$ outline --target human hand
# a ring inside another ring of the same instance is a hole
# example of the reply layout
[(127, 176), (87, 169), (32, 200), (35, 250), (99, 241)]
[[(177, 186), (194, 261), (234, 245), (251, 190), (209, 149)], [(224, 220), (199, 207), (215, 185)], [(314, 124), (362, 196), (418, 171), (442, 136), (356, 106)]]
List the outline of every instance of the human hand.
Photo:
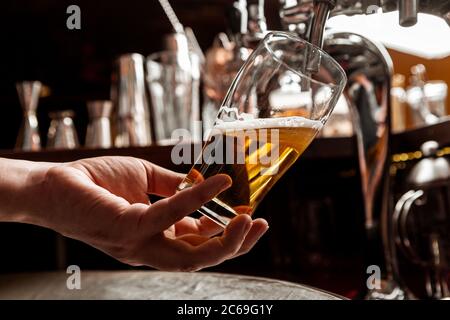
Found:
[[(29, 201), (35, 206), (29, 210), (34, 213), (23, 221), (41, 225), (55, 230), (68, 237), (80, 240), (97, 248), (120, 261), (134, 266), (143, 265), (151, 266), (163, 270), (174, 270), (193, 271), (218, 264), (226, 260), (248, 252), (268, 229), (267, 221), (260, 219), (253, 220), (245, 213), (233, 219), (221, 236), (216, 236), (224, 229), (205, 217), (197, 219), (187, 216), (231, 185), (231, 179), (225, 175), (214, 176), (192, 187), (176, 193), (176, 188), (182, 180), (183, 176), (140, 159), (127, 157), (100, 157), (51, 166), (47, 165), (32, 176), (32, 188), (27, 193), (35, 198)], [(166, 198), (151, 204), (147, 194), (155, 194)]]

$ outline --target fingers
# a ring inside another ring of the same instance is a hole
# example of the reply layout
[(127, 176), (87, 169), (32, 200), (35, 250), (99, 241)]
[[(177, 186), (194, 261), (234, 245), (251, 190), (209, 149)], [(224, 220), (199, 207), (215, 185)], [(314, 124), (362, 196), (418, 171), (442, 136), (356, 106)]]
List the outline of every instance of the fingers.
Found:
[(268, 228), (266, 220), (258, 219), (254, 221), (247, 215), (240, 215), (233, 219), (224, 231), (223, 235), (219, 237), (210, 238), (196, 234), (189, 234), (183, 235), (175, 239), (168, 238), (161, 234), (150, 238), (135, 251), (139, 254), (132, 260), (135, 265), (148, 265), (162, 270), (171, 271), (194, 271), (219, 264), (228, 259), (236, 257), (249, 251)]
[(145, 169), (147, 177), (147, 193), (161, 196), (166, 197), (172, 196), (177, 191), (177, 186), (181, 183), (185, 176), (184, 174), (178, 173), (164, 168), (144, 160), (139, 159), (143, 165)]
[(212, 238), (207, 241), (205, 237), (197, 236), (184, 236), (185, 240), (164, 238), (160, 243), (161, 251), (165, 254), (161, 254), (155, 266), (160, 269), (169, 270), (195, 271), (207, 267), (216, 265), (234, 256), (239, 250), (244, 242), (245, 238), (252, 226), (252, 219), (247, 215), (240, 215), (232, 220), (225, 230), (222, 236)]
[(220, 226), (216, 223), (204, 216), (197, 219), (190, 217), (185, 217), (181, 220), (175, 224), (175, 236), (178, 237), (187, 234), (195, 234), (206, 237), (210, 237), (216, 235), (224, 230), (222, 226)]
[[(252, 222), (251, 227), (237, 253), (229, 258), (235, 258), (239, 256), (243, 255), (249, 252), (263, 235), (265, 234), (269, 227), (267, 221), (263, 219), (257, 219)], [(178, 237), (177, 239), (184, 241), (194, 246), (198, 246), (203, 243), (209, 240), (208, 236), (204, 236), (196, 234), (188, 234)]]
[(240, 256), (249, 252), (263, 235), (264, 235), (269, 228), (267, 221), (263, 219), (257, 219), (253, 221), (253, 223), (252, 228), (251, 228), (246, 237), (244, 242), (239, 250), (236, 255), (233, 256), (233, 258)]
[(193, 212), (212, 199), (218, 194), (229, 187), (230, 187), (232, 182), (230, 176), (219, 174), (209, 178), (204, 181), (189, 188), (185, 189), (170, 197), (156, 202), (148, 210), (142, 218), (142, 222), (143, 230), (152, 230), (160, 232), (166, 229), (187, 215)]
[(198, 234), (187, 234), (177, 238), (177, 240), (186, 242), (187, 243), (193, 246), (198, 246), (204, 243), (210, 239), (209, 237), (197, 235)]

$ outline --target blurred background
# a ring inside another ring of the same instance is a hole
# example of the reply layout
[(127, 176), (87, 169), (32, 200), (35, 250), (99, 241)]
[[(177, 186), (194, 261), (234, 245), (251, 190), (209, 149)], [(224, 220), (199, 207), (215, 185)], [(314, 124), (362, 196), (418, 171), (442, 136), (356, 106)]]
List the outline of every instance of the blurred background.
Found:
[[(115, 154), (138, 156), (170, 168), (187, 172), (190, 166), (176, 166), (170, 162), (170, 148), (156, 145), (103, 150), (84, 148), (89, 120), (87, 101), (110, 99), (115, 60), (125, 53), (139, 53), (145, 57), (165, 49), (163, 36), (172, 33), (173, 29), (158, 1), (94, 1), (8, 0), (3, 2), (0, 17), (1, 48), (0, 53), (0, 150), (0, 156), (48, 161), (68, 161), (88, 156)], [(210, 270), (264, 276), (304, 283), (352, 298), (361, 297), (365, 292), (367, 257), (368, 249), (382, 256), (382, 248), (367, 247), (363, 198), (356, 143), (348, 118), (343, 126), (329, 127), (329, 134), (314, 142), (304, 155), (263, 201), (256, 214), (269, 220), (271, 230), (249, 254)], [(449, 31), (444, 28), (437, 51), (413, 49), (421, 46), (420, 40), (410, 43), (398, 41), (361, 28), (358, 32), (385, 46), (393, 65), (392, 86), (400, 89), (390, 95), (392, 106), (392, 141), (389, 167), (391, 178), (389, 205), (391, 214), (398, 199), (407, 189), (405, 182), (411, 168), (424, 157), (420, 144), (429, 140), (438, 140), (438, 156), (449, 157), (450, 127), (446, 116), (450, 110), (450, 94), (442, 97), (443, 110), (436, 121), (428, 123), (414, 119), (414, 108), (408, 105), (408, 90), (426, 82), (440, 81), (441, 89), (450, 85), (450, 50), (447, 46)], [(73, 263), (84, 269), (132, 269), (77, 241), (66, 239), (48, 230), (19, 224), (0, 224), (0, 272), (15, 272), (63, 269)], [(235, 2), (231, 0), (172, 0), (171, 4), (183, 25), (192, 28), (203, 52), (209, 53), (218, 34), (223, 32), (229, 35), (235, 32), (229, 12)], [(24, 117), (15, 83), (26, 80), (39, 80), (42, 84), (37, 112), (42, 149), (36, 153), (15, 148)], [(68, 109), (74, 112), (73, 122), (79, 143), (73, 150), (46, 150), (50, 120), (49, 113)], [(417, 297), (427, 297), (425, 266), (400, 253), (398, 258), (402, 277)], [(280, 20), (280, 0), (262, 1), (268, 30), (281, 30), (283, 26)], [(81, 8), (81, 30), (69, 30), (66, 25), (68, 7), (74, 3)], [(358, 21), (348, 18), (328, 22), (335, 28), (343, 32), (358, 26)], [(206, 98), (202, 91), (200, 105), (204, 107)], [(448, 282), (448, 270), (445, 266), (443, 278)]]

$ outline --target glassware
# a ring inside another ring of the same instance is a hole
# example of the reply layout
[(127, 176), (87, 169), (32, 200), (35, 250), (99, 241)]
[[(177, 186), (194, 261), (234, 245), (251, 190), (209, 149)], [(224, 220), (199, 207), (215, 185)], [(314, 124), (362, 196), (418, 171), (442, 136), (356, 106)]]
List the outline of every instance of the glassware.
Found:
[(74, 112), (70, 110), (61, 111), (53, 112), (49, 114), (51, 121), (48, 133), (47, 144), (47, 148), (52, 149), (76, 149), (79, 145), (77, 133), (73, 122)]
[(203, 90), (204, 101), (202, 109), (202, 117), (204, 132), (208, 133), (213, 126), (218, 112), (222, 102), (225, 97), (230, 86), (237, 73), (251, 54), (251, 49), (239, 46), (236, 41), (230, 41), (225, 33), (221, 33), (215, 37), (212, 47), (206, 52), (206, 60), (203, 81), (204, 85)]
[[(432, 107), (428, 98), (426, 90), (427, 82), (427, 71), (424, 65), (420, 64), (412, 67), (411, 70), (412, 75), (410, 81), (412, 86), (407, 91), (407, 100), (412, 112), (412, 116), (415, 127), (418, 127), (426, 125), (438, 124), (440, 115), (433, 113), (432, 109), (439, 112), (436, 104)], [(428, 93), (433, 93), (433, 88), (429, 86)]]
[(198, 56), (192, 53), (187, 55), (172, 51), (164, 51), (150, 55), (147, 59), (147, 79), (151, 97), (152, 107), (153, 123), (156, 143), (163, 145), (178, 142), (178, 138), (174, 135), (174, 131), (178, 129), (184, 129), (189, 131), (193, 141), (201, 141), (201, 129), (199, 103), (200, 87), (200, 62)]
[(202, 108), (202, 116), (203, 126), (206, 138), (210, 129), (213, 127), (216, 116), (223, 100), (233, 80), (240, 69), (251, 53), (257, 46), (267, 33), (267, 28), (264, 10), (264, 0), (247, 1), (245, 0), (238, 0), (233, 2), (232, 6), (228, 10), (228, 22), (231, 33), (230, 38), (224, 33), (219, 33), (215, 38), (212, 47), (207, 51), (203, 78), (204, 88), (203, 92), (204, 100)]
[(138, 53), (122, 54), (116, 61), (115, 70), (113, 74), (112, 99), (115, 110), (115, 141), (114, 143), (116, 147), (143, 146), (147, 146), (151, 144), (151, 120), (148, 102), (148, 96), (145, 89), (144, 57)]
[(112, 102), (108, 100), (99, 100), (95, 101), (90, 101), (87, 103), (87, 107), (90, 121), (89, 122), (87, 129), (85, 145), (86, 147), (95, 148), (109, 148), (112, 146), (111, 135), (111, 126), (110, 119), (112, 108)]
[(406, 92), (404, 89), (405, 83), (405, 76), (399, 74), (395, 74), (392, 79), (391, 98), (392, 103), (391, 108), (391, 119), (392, 131), (395, 133), (404, 132), (407, 126), (407, 115)]
[(23, 82), (16, 83), (16, 87), (23, 112), (24, 118), (16, 143), (16, 149), (26, 151), (35, 151), (40, 150), (41, 146), (37, 117), (36, 116), (36, 111), (42, 86), (42, 83), (38, 81), (25, 81)]
[(425, 84), (424, 89), (425, 98), (427, 99), (429, 108), (432, 113), (439, 118), (443, 117), (447, 115), (446, 108), (446, 102), (448, 90), (448, 87), (445, 81), (435, 80), (437, 81), (429, 81)]
[(290, 33), (282, 32), (273, 32), (266, 36), (239, 71), (228, 92), (220, 109), (214, 126), (199, 158), (178, 189), (183, 190), (213, 175), (221, 173), (229, 175), (232, 179), (232, 186), (201, 207), (198, 211), (224, 228), (236, 214), (252, 214), (260, 202), (272, 187), (306, 149), (328, 118), (343, 90), (346, 83), (346, 76), (341, 67), (325, 52)]

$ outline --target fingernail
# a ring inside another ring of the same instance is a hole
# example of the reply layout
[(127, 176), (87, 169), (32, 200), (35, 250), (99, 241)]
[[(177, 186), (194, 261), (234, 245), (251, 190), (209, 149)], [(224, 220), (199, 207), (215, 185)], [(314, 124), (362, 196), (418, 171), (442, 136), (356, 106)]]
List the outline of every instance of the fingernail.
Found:
[(269, 225), (266, 225), (263, 229), (262, 227), (263, 233), (267, 232), (268, 228), (269, 230)]
[(209, 195), (209, 196), (213, 197), (216, 196), (231, 186), (232, 181), (230, 177), (226, 175), (222, 174), (218, 174), (208, 178), (205, 180), (201, 182), (196, 185), (197, 186), (203, 185), (203, 187)]
[(219, 194), (230, 187), (232, 183), (232, 182), (231, 178), (227, 175), (223, 174), (218, 174), (207, 179), (207, 180), (204, 181), (207, 182), (210, 187), (209, 190), (211, 194), (215, 195)]
[(265, 223), (261, 225), (258, 231), (259, 232), (260, 232), (262, 236), (269, 228), (269, 226), (267, 222), (267, 221), (264, 220), (263, 222)]
[(249, 232), (253, 224), (253, 221), (249, 221), (251, 222), (245, 224), (243, 229), (242, 232), (245, 235)]
[(229, 188), (232, 184), (232, 180), (230, 176), (223, 174), (218, 174), (217, 176), (221, 178), (221, 182), (219, 184), (220, 189), (223, 190)]

